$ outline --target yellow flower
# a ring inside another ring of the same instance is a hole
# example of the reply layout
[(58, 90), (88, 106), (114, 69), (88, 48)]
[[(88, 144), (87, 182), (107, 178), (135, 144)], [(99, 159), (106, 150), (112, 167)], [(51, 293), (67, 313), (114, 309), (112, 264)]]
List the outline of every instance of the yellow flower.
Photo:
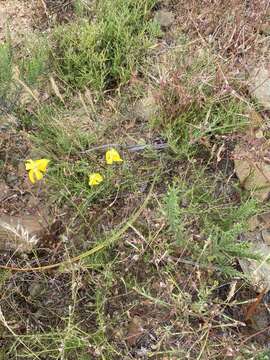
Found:
[(44, 159), (34, 160), (30, 159), (25, 161), (25, 167), (28, 172), (29, 177), (30, 181), (34, 184), (37, 181), (41, 180), (43, 177), (47, 169), (48, 164), (50, 160), (46, 159)]
[(123, 161), (118, 152), (113, 148), (109, 150), (106, 153), (106, 163), (109, 165), (113, 164), (115, 162), (121, 162)]
[(95, 186), (100, 184), (103, 180), (103, 176), (101, 174), (97, 173), (93, 173), (89, 175), (89, 185), (91, 186)]

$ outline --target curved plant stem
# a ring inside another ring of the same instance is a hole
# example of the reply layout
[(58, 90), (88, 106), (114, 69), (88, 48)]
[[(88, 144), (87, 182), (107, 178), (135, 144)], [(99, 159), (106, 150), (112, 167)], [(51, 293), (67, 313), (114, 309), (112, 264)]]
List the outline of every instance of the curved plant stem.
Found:
[(0, 268), (12, 271), (19, 272), (28, 272), (41, 271), (45, 271), (57, 268), (61, 266), (68, 265), (72, 263), (77, 262), (86, 258), (93, 255), (101, 250), (106, 248), (115, 243), (128, 229), (139, 217), (143, 211), (146, 207), (151, 197), (154, 186), (156, 181), (157, 175), (156, 175), (152, 183), (149, 191), (144, 201), (140, 207), (121, 228), (92, 249), (86, 251), (75, 257), (57, 263), (45, 265), (43, 266), (22, 268), (12, 267), (13, 266), (0, 265)]

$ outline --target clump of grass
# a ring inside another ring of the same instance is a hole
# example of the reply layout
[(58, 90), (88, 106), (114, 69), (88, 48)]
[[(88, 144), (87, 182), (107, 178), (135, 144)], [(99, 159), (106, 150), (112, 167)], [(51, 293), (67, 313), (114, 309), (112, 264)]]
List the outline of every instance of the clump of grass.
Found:
[(182, 215), (182, 211), (180, 203), (180, 190), (178, 186), (174, 184), (168, 188), (167, 193), (164, 199), (164, 212), (168, 222), (169, 230), (170, 234), (174, 237), (177, 243), (183, 245), (185, 242), (184, 223), (184, 219)]
[[(170, 234), (172, 240), (172, 244), (179, 246), (195, 260), (200, 262), (205, 265), (214, 265), (219, 270), (221, 274), (229, 276), (239, 274), (235, 269), (235, 265), (237, 258), (257, 258), (249, 248), (249, 244), (237, 240), (240, 234), (245, 231), (248, 218), (253, 215), (258, 211), (258, 205), (255, 200), (243, 198), (240, 204), (229, 202), (226, 196), (217, 196), (216, 191), (217, 181), (208, 174), (207, 168), (199, 168), (194, 170), (190, 177), (176, 182), (169, 188), (165, 196), (163, 208), (168, 224), (168, 234)], [(198, 235), (199, 241), (194, 240), (193, 235), (194, 232)], [(180, 237), (181, 241), (176, 242)]]
[(247, 123), (244, 104), (234, 99), (227, 99), (223, 101), (214, 101), (210, 98), (206, 103), (198, 104), (194, 104), (181, 114), (173, 121), (166, 124), (163, 129), (163, 133), (168, 140), (170, 146), (174, 153), (183, 158), (189, 159), (197, 153), (200, 148), (199, 144), (201, 139), (205, 140), (217, 135), (224, 135), (241, 130), (245, 127)]
[(24, 121), (30, 123), (33, 131), (32, 138), (34, 146), (42, 151), (43, 155), (48, 155), (53, 158), (57, 159), (77, 154), (88, 147), (95, 142), (97, 134), (93, 132), (85, 132), (78, 125), (71, 114), (62, 110), (57, 106), (47, 105), (40, 108), (34, 116), (26, 117)]
[[(215, 136), (231, 134), (243, 129), (247, 122), (247, 107), (245, 102), (240, 100), (233, 93), (229, 91), (228, 82), (225, 83), (220, 73), (219, 63), (215, 56), (206, 51), (198, 52), (198, 56), (193, 59), (186, 59), (188, 53), (174, 53), (169, 57), (168, 70), (166, 74), (156, 89), (154, 94), (159, 110), (159, 115), (152, 120), (152, 127), (157, 129), (163, 133), (175, 155), (187, 159), (191, 159), (200, 149), (197, 145), (202, 141), (210, 143)], [(171, 66), (170, 60), (175, 65)]]
[(9, 92), (12, 80), (12, 63), (13, 61), (12, 50), (11, 46), (9, 42), (1, 44), (0, 45), (0, 70), (1, 68), (0, 75), (0, 96), (4, 98), (7, 94)]
[(41, 86), (42, 80), (44, 84), (44, 75), (46, 74), (49, 61), (49, 56), (47, 44), (43, 39), (35, 39), (26, 43), (23, 49), (13, 48), (11, 40), (7, 38), (6, 42), (0, 45), (0, 87), (1, 109), (7, 114), (13, 113), (17, 117), (21, 119), (21, 124), (23, 125), (24, 120), (22, 119), (28, 111), (25, 112), (25, 105), (33, 100), (32, 98), (28, 102), (29, 93), (36, 88)]
[(151, 9), (155, 3), (155, 0), (140, 1), (126, 0), (104, 0), (97, 5), (96, 20), (90, 23), (86, 21), (71, 24), (57, 29), (54, 34), (55, 46), (53, 53), (55, 66), (61, 78), (73, 87), (81, 89), (86, 86), (98, 91), (110, 88), (126, 82), (130, 77), (132, 73), (142, 61), (147, 49), (153, 41), (153, 35), (157, 25), (149, 19)]
[(23, 81), (25, 81), (28, 86), (34, 85), (37, 83), (41, 76), (46, 74), (48, 68), (49, 62), (49, 50), (48, 45), (44, 39), (33, 39), (31, 43), (26, 44), (23, 56), (21, 56), (21, 60), (19, 62), (19, 67), (21, 75)]

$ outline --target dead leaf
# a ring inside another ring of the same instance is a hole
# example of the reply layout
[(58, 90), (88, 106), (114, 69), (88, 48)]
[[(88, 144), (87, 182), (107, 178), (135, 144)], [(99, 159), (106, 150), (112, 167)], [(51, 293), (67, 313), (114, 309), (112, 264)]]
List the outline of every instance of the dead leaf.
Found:
[(255, 302), (250, 304), (247, 309), (246, 313), (245, 318), (246, 321), (250, 319), (254, 314), (256, 311), (258, 306), (261, 302), (266, 292), (266, 289), (264, 289), (257, 297)]
[(139, 316), (134, 316), (132, 320), (130, 322), (128, 327), (128, 331), (126, 339), (127, 343), (129, 346), (133, 346), (136, 345), (137, 342), (139, 338), (140, 338), (144, 331), (144, 329), (142, 325), (143, 321), (142, 320)]

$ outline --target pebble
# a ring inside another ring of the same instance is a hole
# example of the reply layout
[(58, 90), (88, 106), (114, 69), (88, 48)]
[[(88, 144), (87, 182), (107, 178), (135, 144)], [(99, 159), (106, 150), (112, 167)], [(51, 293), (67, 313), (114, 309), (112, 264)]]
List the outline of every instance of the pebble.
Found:
[(157, 11), (154, 18), (157, 23), (162, 27), (167, 28), (171, 26), (173, 24), (174, 20), (174, 16), (172, 12), (164, 10), (161, 10)]
[(252, 95), (256, 98), (259, 103), (267, 109), (270, 110), (270, 73), (269, 66), (265, 66), (261, 65), (263, 66), (257, 67), (252, 71), (250, 81), (250, 90)]

